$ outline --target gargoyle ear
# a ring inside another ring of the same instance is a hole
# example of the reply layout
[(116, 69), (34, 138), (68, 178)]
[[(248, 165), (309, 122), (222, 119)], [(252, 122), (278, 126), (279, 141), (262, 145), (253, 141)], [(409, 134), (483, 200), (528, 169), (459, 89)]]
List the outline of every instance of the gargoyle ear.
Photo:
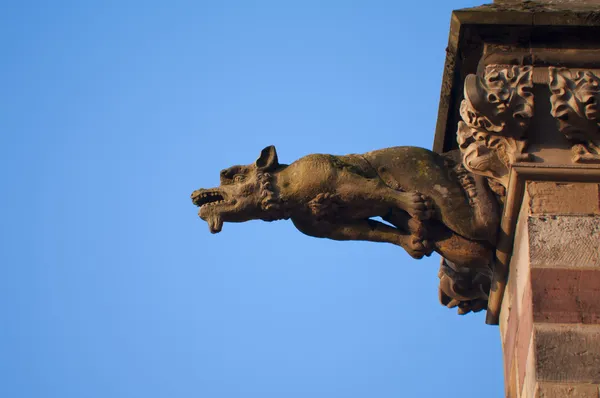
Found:
[(277, 153), (275, 147), (271, 145), (263, 149), (259, 157), (255, 163), (258, 169), (269, 171), (275, 169), (279, 165), (278, 160)]

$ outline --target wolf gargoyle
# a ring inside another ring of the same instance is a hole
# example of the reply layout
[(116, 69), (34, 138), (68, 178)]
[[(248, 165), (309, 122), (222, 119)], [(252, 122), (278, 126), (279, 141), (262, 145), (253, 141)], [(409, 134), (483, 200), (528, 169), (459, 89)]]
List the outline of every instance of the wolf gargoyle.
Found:
[(307, 155), (289, 165), (279, 164), (275, 146), (270, 146), (263, 149), (255, 163), (243, 166), (233, 166), (220, 172), (220, 187), (193, 191), (191, 196), (194, 204), (200, 207), (199, 216), (208, 223), (211, 233), (220, 233), (224, 222), (243, 222), (254, 219), (269, 221), (290, 218), (299, 231), (311, 236), (339, 240), (360, 240), (391, 243), (402, 247), (414, 258), (426, 257), (436, 250), (450, 264), (463, 270), (489, 267), (498, 221), (498, 203), (485, 178), (471, 174), (463, 168), (460, 162), (425, 149), (414, 147), (394, 147), (365, 153), (341, 156), (318, 154)]

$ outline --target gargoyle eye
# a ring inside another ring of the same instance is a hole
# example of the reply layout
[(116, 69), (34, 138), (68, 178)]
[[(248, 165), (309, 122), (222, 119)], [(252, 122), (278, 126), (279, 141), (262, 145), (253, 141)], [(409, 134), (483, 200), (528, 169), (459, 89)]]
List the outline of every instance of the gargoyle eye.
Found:
[(245, 180), (245, 176), (240, 174), (233, 176), (233, 181), (237, 183), (239, 182), (243, 182)]

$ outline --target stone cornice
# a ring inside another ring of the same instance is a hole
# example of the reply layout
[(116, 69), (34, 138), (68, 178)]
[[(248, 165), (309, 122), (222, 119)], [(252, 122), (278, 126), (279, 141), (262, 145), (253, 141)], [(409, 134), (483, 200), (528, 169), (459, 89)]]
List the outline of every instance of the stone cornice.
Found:
[[(476, 73), (488, 64), (507, 64), (541, 66), (581, 67), (588, 69), (600, 68), (600, 5), (587, 4), (574, 7), (570, 3), (567, 10), (564, 6), (529, 2), (507, 4), (499, 3), (454, 11), (451, 18), (450, 30), (443, 75), (437, 123), (433, 150), (440, 153), (456, 149), (456, 125), (460, 119), (459, 110), (465, 79), (467, 75)], [(568, 49), (577, 48), (575, 53)]]

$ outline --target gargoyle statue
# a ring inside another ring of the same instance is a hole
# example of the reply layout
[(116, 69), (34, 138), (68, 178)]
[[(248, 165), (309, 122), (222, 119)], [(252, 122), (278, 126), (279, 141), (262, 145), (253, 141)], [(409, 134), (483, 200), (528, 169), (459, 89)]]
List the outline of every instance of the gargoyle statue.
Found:
[[(299, 231), (311, 236), (339, 240), (360, 240), (391, 243), (403, 247), (413, 258), (421, 258), (435, 251), (444, 257), (447, 271), (441, 276), (442, 302), (447, 305), (454, 298), (468, 307), (469, 297), (480, 300), (481, 294), (464, 297), (454, 291), (452, 274), (447, 266), (476, 275), (482, 274), (477, 270), (489, 270), (498, 222), (498, 202), (485, 177), (473, 175), (462, 167), (459, 153), (440, 155), (422, 148), (412, 147), (395, 147), (359, 154), (340, 156), (321, 154), (308, 155), (288, 165), (279, 163), (275, 147), (270, 146), (263, 149), (255, 163), (243, 166), (233, 166), (220, 172), (220, 187), (196, 190), (191, 195), (193, 203), (200, 207), (199, 216), (208, 223), (211, 233), (220, 233), (224, 222), (243, 222), (255, 219), (270, 221), (290, 218)], [(378, 216), (386, 222), (375, 220)]]

